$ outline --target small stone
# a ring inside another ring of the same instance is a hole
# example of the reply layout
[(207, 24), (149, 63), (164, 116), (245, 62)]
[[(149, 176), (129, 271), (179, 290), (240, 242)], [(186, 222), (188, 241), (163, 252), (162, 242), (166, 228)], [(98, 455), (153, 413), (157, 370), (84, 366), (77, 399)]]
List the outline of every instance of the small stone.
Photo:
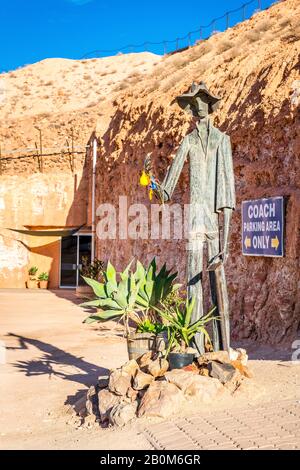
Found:
[(164, 375), (167, 371), (169, 367), (169, 364), (167, 360), (163, 358), (158, 358), (155, 360), (150, 362), (147, 367), (147, 372), (149, 372), (155, 378), (164, 376)]
[(252, 372), (248, 367), (244, 365), (238, 360), (236, 361), (231, 361), (231, 363), (235, 369), (236, 369), (244, 376), (248, 378), (253, 378), (254, 376)]
[(239, 352), (236, 350), (232, 348), (230, 348), (229, 356), (230, 360), (237, 360), (239, 356)]
[(199, 370), (199, 374), (202, 376), (209, 377), (209, 370), (207, 366), (201, 366)]
[(217, 352), (212, 352), (206, 353), (197, 358), (197, 361), (200, 366), (204, 364), (206, 364), (211, 361), (217, 361), (223, 363), (229, 363), (230, 361), (229, 355), (227, 351), (215, 351)]
[(135, 401), (137, 399), (139, 392), (136, 390), (135, 390), (131, 387), (127, 390), (126, 397), (130, 399), (131, 402)]
[(138, 406), (137, 402), (132, 402), (134, 403), (120, 403), (116, 405), (112, 408), (110, 413), (109, 420), (110, 424), (116, 426), (120, 427), (125, 425), (131, 421), (136, 417), (137, 406)]
[(127, 392), (128, 388), (130, 388), (131, 387), (132, 375), (121, 368), (122, 369), (116, 369), (111, 371), (109, 379), (109, 390), (114, 393), (121, 396), (125, 396)]
[(98, 385), (99, 389), (107, 388), (109, 383), (109, 375), (102, 375), (104, 376), (99, 376), (98, 379)]
[(248, 356), (246, 350), (242, 348), (237, 348), (238, 355), (238, 359), (236, 360), (240, 361), (243, 366), (246, 366), (248, 362)]
[(121, 368), (122, 372), (124, 372), (130, 375), (132, 376), (130, 377), (134, 377), (137, 371), (138, 369), (139, 371), (139, 366), (137, 362), (133, 359), (125, 363)]
[(133, 381), (133, 388), (136, 390), (141, 390), (147, 388), (154, 380), (154, 379), (153, 375), (148, 374), (140, 370), (138, 370)]
[(96, 416), (96, 418), (99, 418), (98, 399), (98, 390), (96, 386), (91, 386), (88, 391), (87, 393), (86, 402), (85, 407), (86, 405), (87, 414)]
[(227, 363), (220, 363), (216, 361), (211, 361), (208, 365), (209, 370), (210, 372), (210, 376), (217, 379), (223, 384), (224, 384), (230, 381), (234, 375), (236, 370), (231, 364)]
[(243, 366), (243, 374), (245, 377), (250, 379), (254, 378), (254, 374), (253, 373), (248, 367), (249, 366)]
[(224, 385), (228, 391), (232, 394), (234, 394), (239, 388), (242, 382), (243, 378), (243, 377), (237, 369), (235, 369), (235, 372), (230, 381), (229, 381)]
[(144, 354), (137, 359), (137, 362), (140, 368), (142, 369), (148, 366), (149, 364), (152, 360), (152, 353), (151, 351)]
[(153, 417), (159, 417), (166, 418), (180, 411), (181, 408), (185, 400), (182, 391), (174, 384), (163, 381), (155, 381), (149, 386), (142, 399), (138, 411), (138, 416)]
[(189, 372), (191, 372), (195, 374), (199, 374), (200, 370), (199, 369), (196, 365), (197, 364), (194, 363), (190, 364), (182, 368), (182, 370)]
[(83, 416), (87, 414), (86, 401), (87, 403), (87, 396), (85, 393), (81, 398), (76, 401), (70, 409), (70, 410), (72, 413), (74, 412), (80, 416)]
[(101, 421), (102, 423), (108, 420), (110, 412), (114, 405), (120, 403), (121, 399), (121, 397), (116, 395), (108, 390), (106, 389), (102, 389), (98, 394), (99, 411), (100, 413)]

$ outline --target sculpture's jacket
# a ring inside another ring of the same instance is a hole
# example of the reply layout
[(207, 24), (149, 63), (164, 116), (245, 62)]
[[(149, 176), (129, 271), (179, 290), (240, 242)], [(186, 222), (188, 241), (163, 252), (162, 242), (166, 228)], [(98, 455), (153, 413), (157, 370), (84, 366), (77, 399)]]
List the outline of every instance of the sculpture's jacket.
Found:
[(234, 178), (230, 138), (212, 125), (209, 120), (208, 129), (208, 134), (205, 127), (198, 124), (194, 130), (184, 138), (168, 171), (162, 186), (166, 201), (171, 199), (174, 190), (182, 170), (185, 161), (189, 158), (190, 168), (190, 214), (189, 218), (190, 230), (200, 234), (204, 234), (209, 238), (215, 238), (219, 232), (218, 221), (218, 214), (225, 208), (235, 209), (235, 199)]

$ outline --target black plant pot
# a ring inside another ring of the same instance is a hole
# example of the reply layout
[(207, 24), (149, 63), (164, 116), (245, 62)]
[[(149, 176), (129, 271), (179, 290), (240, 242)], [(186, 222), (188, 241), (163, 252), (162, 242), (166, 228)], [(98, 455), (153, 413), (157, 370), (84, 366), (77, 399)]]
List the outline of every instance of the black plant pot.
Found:
[(169, 368), (170, 370), (175, 369), (180, 369), (184, 367), (193, 363), (194, 355), (195, 354), (189, 353), (176, 353), (172, 352), (174, 353), (169, 353), (168, 357), (169, 363)]

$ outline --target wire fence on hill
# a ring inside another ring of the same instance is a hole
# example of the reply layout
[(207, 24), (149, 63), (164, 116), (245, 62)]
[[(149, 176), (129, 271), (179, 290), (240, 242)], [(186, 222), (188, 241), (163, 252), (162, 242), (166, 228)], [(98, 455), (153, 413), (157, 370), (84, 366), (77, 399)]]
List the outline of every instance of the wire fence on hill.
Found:
[(85, 53), (80, 59), (84, 59), (102, 57), (109, 55), (115, 55), (134, 52), (151, 52), (162, 55), (175, 53), (197, 44), (200, 41), (207, 39), (216, 33), (224, 31), (240, 22), (251, 18), (254, 14), (267, 9), (274, 4), (279, 3), (285, 0), (279, 0), (275, 1), (269, 0), (250, 0), (236, 9), (228, 11), (221, 16), (213, 19), (207, 25), (203, 25), (181, 37), (178, 37), (172, 40), (165, 40), (157, 42), (149, 41), (145, 41), (140, 44), (132, 44), (121, 47), (117, 49), (98, 49)]

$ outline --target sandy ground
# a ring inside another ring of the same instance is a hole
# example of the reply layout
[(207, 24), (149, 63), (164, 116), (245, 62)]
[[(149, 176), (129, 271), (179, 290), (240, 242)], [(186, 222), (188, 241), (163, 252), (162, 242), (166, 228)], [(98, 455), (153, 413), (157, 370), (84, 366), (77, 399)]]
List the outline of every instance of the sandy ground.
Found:
[[(120, 331), (84, 325), (81, 323), (85, 315), (71, 291), (39, 292), (16, 290), (1, 290), (0, 295), (0, 339), (6, 343), (6, 363), (0, 365), (0, 449), (149, 449), (153, 448), (143, 429), (162, 420), (139, 420), (120, 430), (102, 429), (95, 425), (81, 427), (72, 410), (72, 404), (85, 393), (87, 388), (102, 371), (121, 365), (127, 358), (126, 344)], [(242, 411), (267, 403), (292, 399), (300, 399), (300, 366), (291, 362), (292, 349), (288, 348), (275, 351), (271, 348), (253, 345), (247, 345), (251, 357), (250, 366), (255, 375), (254, 379), (245, 381), (234, 398), (225, 394), (218, 402), (208, 408), (190, 402), (180, 415), (187, 416), (196, 411), (205, 415), (208, 411), (234, 408)]]

